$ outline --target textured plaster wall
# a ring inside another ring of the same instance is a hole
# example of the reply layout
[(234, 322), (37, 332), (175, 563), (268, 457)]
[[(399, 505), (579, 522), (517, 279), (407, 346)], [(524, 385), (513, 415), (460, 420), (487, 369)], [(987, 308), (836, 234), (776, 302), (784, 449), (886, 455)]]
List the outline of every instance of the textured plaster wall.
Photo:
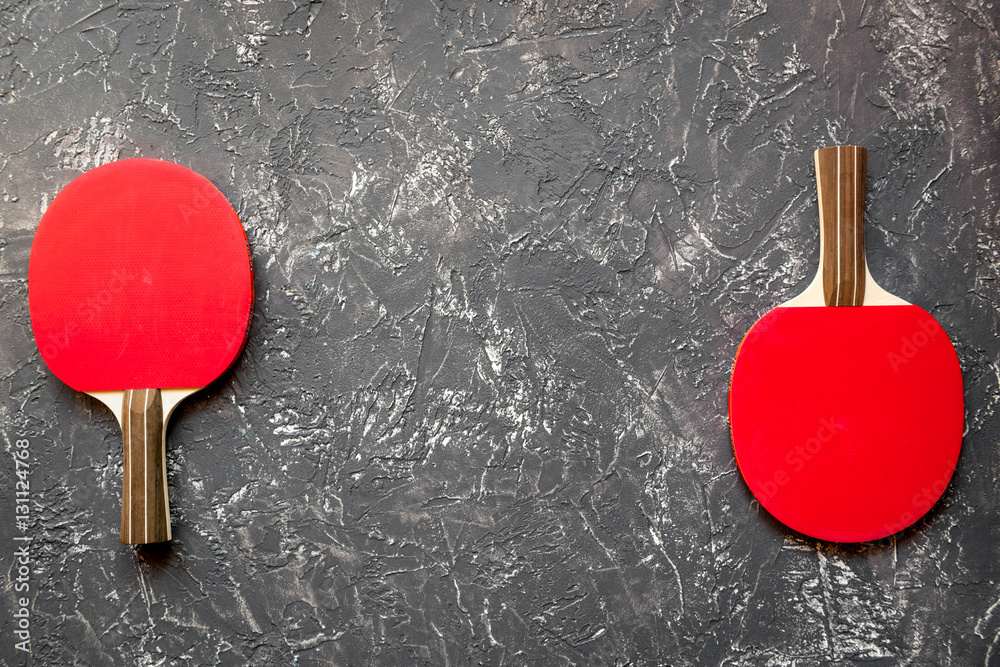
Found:
[[(12, 665), (847, 665), (1000, 665), (1000, 459), (997, 411), (1000, 400), (1000, 7), (995, 0), (484, 1), (406, 0), (327, 2), (27, 0), (0, 8), (0, 663)], [(835, 142), (869, 146), (868, 254), (872, 273), (885, 288), (933, 312), (956, 344), (964, 375), (967, 429), (956, 476), (939, 505), (914, 528), (877, 544), (845, 547), (806, 539), (783, 528), (754, 503), (735, 466), (726, 421), (728, 374), (738, 342), (757, 316), (802, 290), (816, 270), (818, 241), (812, 150)], [(121, 465), (119, 429), (106, 408), (58, 382), (41, 361), (29, 329), (27, 266), (32, 235), (48, 202), (81, 171), (133, 155), (169, 159), (204, 173), (230, 199), (244, 222), (252, 246), (257, 296), (249, 344), (235, 370), (177, 411), (167, 435), (174, 543), (136, 551), (117, 542)], [(30, 655), (15, 650), (15, 442), (31, 442)]]

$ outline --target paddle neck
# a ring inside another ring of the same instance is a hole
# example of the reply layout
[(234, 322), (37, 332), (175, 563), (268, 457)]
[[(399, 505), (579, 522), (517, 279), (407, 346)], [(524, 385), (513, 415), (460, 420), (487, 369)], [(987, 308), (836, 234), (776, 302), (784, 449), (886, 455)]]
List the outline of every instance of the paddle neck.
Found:
[(866, 282), (864, 231), (864, 207), (867, 166), (867, 149), (859, 146), (832, 146), (815, 151), (815, 160), (822, 250), (820, 259), (825, 306), (859, 306), (864, 303)]

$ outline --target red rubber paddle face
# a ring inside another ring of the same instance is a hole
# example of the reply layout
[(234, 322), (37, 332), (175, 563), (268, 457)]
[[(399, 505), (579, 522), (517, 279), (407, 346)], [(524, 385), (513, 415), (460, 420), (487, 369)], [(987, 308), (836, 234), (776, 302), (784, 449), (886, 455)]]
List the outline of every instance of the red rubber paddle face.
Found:
[(193, 388), (207, 386), (233, 363), (243, 347), (249, 325), (253, 298), (252, 269), (245, 232), (232, 206), (207, 179), (179, 165), (151, 159), (130, 159), (107, 164), (81, 175), (64, 188), (47, 208), (34, 239), (29, 264), (29, 298), (32, 326), (41, 354), (51, 371), (67, 384), (80, 391), (104, 391), (146, 388)]
[(892, 535), (921, 518), (944, 493), (957, 463), (964, 423), (962, 378), (956, 353), (946, 334), (930, 314), (915, 305), (847, 307), (781, 307), (771, 310), (751, 328), (741, 345), (734, 364), (730, 393), (730, 421), (737, 462), (744, 478), (757, 499), (775, 518), (797, 531), (816, 538), (841, 542), (864, 542)]

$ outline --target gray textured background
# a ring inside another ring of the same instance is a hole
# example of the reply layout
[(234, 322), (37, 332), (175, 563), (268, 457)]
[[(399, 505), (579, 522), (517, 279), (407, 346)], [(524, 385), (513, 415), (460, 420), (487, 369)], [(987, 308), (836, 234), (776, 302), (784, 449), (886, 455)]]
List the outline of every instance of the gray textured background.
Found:
[[(165, 665), (829, 665), (1000, 665), (1000, 457), (998, 449), (1000, 274), (1000, 36), (997, 0), (907, 0), (654, 2), (607, 0), (265, 2), (24, 1), (0, 10), (0, 427), (6, 459), (0, 472), (0, 559), (5, 577), (0, 610), (2, 664)], [(738, 341), (757, 317), (802, 290), (816, 269), (818, 242), (812, 150), (836, 142), (869, 146), (868, 245), (872, 273), (887, 289), (930, 310), (953, 338), (963, 367), (968, 425), (956, 478), (937, 508), (913, 529), (879, 544), (844, 547), (803, 539), (775, 522), (753, 502), (735, 467), (725, 415), (728, 374)], [(135, 552), (117, 542), (121, 435), (109, 411), (50, 376), (33, 343), (27, 305), (27, 264), (32, 236), (47, 202), (83, 170), (132, 155), (170, 159), (207, 175), (241, 213), (253, 249), (257, 296), (249, 345), (232, 374), (177, 412), (167, 437), (174, 543)], [(31, 439), (33, 505), (31, 658), (13, 649), (13, 442)]]

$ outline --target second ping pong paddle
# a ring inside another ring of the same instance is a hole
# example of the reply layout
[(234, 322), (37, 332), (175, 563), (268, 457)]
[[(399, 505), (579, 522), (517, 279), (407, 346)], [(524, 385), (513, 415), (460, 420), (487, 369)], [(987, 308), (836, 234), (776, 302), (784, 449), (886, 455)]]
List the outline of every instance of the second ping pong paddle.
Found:
[(817, 150), (815, 156), (820, 218), (820, 269), (805, 293), (765, 314), (747, 333), (738, 350), (731, 377), (729, 408), (732, 438), (738, 467), (754, 495), (775, 518), (797, 531), (816, 538), (842, 542), (870, 541), (892, 535), (921, 518), (943, 494), (957, 464), (964, 422), (962, 378), (957, 356), (948, 336), (928, 312), (886, 292), (871, 280), (864, 252), (864, 200), (868, 150), (857, 146), (836, 146)]
[(47, 207), (33, 241), (29, 264), (29, 300), (32, 328), (41, 354), (50, 370), (70, 387), (88, 393), (106, 404), (116, 416), (123, 431), (123, 487), (120, 541), (133, 545), (171, 540), (164, 445), (167, 419), (181, 400), (215, 380), (235, 362), (246, 340), (253, 302), (252, 268), (246, 236), (238, 217), (224, 196), (205, 178), (184, 167), (164, 161), (140, 158), (118, 161), (90, 170), (69, 183)]

